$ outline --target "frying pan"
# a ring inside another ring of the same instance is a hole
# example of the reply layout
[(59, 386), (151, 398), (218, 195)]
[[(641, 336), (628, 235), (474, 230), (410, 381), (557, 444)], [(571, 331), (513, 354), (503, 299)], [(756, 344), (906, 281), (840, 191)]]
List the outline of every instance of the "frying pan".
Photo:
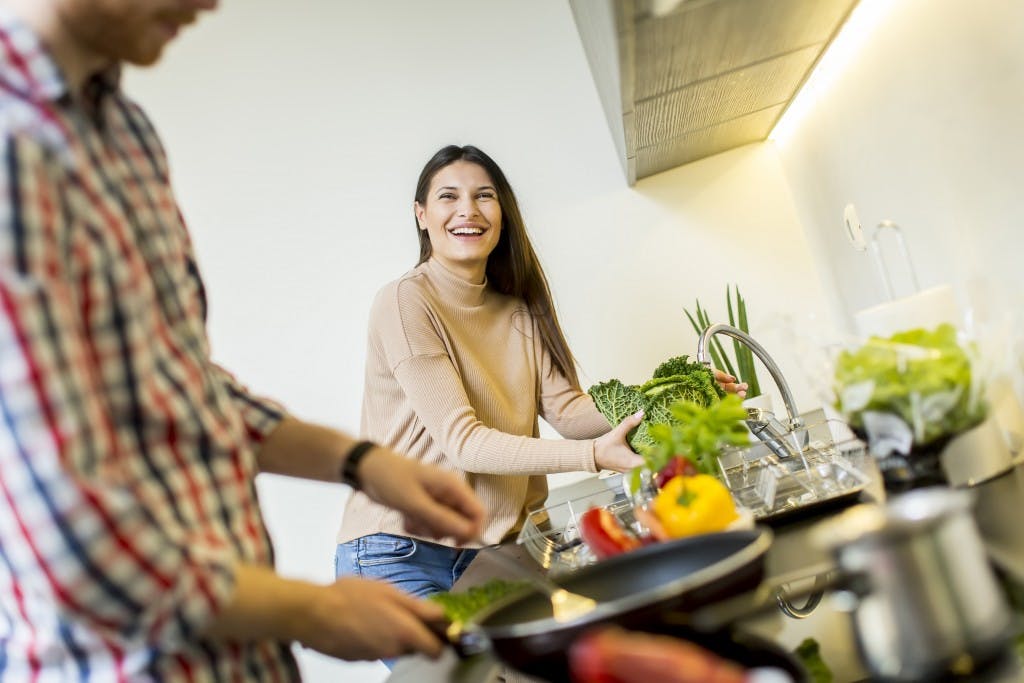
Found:
[(569, 678), (567, 652), (571, 644), (587, 630), (603, 624), (612, 624), (639, 630), (650, 630), (660, 623), (662, 614), (688, 612), (753, 588), (763, 580), (766, 554), (773, 534), (767, 527), (691, 537), (653, 545), (591, 565), (563, 578), (559, 583), (569, 591), (593, 598), (598, 604), (594, 610), (572, 621), (558, 622), (553, 617), (548, 596), (533, 592), (515, 595), (496, 604), (451, 636), (455, 639), (456, 649), (465, 654), (489, 649), (503, 662), (525, 673), (551, 681), (565, 681)]

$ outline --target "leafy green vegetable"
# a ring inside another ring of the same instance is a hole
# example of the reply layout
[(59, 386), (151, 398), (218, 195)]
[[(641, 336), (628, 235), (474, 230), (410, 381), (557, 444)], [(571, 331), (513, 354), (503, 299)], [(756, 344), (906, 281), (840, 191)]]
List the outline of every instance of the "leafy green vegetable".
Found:
[(957, 343), (955, 327), (944, 323), (934, 330), (914, 329), (898, 333), (888, 338), (873, 337), (856, 351), (843, 351), (837, 359), (835, 376), (837, 407), (856, 429), (864, 429), (863, 414), (868, 411), (896, 414), (913, 430), (915, 446), (925, 445), (941, 437), (958, 433), (974, 426), (984, 419), (986, 408), (978, 387), (972, 383), (971, 362), (967, 352)]
[(819, 643), (813, 638), (806, 638), (794, 649), (794, 654), (807, 672), (812, 683), (831, 683), (833, 679), (833, 674), (822, 658)]
[(715, 389), (716, 383), (705, 373), (694, 372), (690, 374), (654, 379), (641, 386), (640, 392), (644, 397), (648, 424), (670, 424), (674, 421), (670, 406), (678, 401), (686, 401), (703, 406), (708, 406), (718, 402), (720, 398)]
[(512, 581), (501, 579), (492, 579), (480, 585), (471, 587), (462, 592), (444, 592), (431, 595), (427, 598), (441, 605), (444, 610), (445, 616), (450, 622), (465, 622), (485, 608), (510, 595), (517, 592), (531, 589), (531, 582), (527, 580), (518, 580)]
[[(671, 358), (660, 364), (655, 370), (652, 376), (652, 380), (681, 376), (700, 375), (706, 376), (719, 398), (725, 397), (725, 393), (715, 380), (713, 372), (702, 364), (694, 361), (690, 361), (688, 354)], [(651, 384), (650, 380), (647, 384)]]
[(639, 453), (654, 443), (649, 432), (651, 426), (657, 424), (673, 424), (676, 420), (669, 406), (682, 399), (704, 406), (716, 403), (724, 393), (718, 386), (712, 371), (700, 363), (692, 362), (685, 355), (669, 359), (657, 367), (652, 379), (639, 387), (624, 385), (618, 378), (592, 386), (588, 392), (593, 398), (598, 409), (613, 426), (618, 424), (625, 418), (643, 409), (645, 413), (644, 422), (627, 436), (630, 445)]
[[(646, 409), (646, 404), (643, 396), (635, 386), (627, 386), (617, 379), (612, 380), (594, 385), (588, 391), (599, 411), (608, 421), (613, 426), (617, 425), (624, 419), (642, 409)], [(646, 445), (650, 443), (645, 423), (631, 431), (627, 437), (632, 448), (638, 452)]]
[(666, 465), (674, 455), (684, 455), (692, 460), (700, 472), (713, 475), (717, 473), (716, 461), (720, 448), (725, 445), (741, 445), (748, 442), (746, 423), (747, 412), (738, 396), (730, 394), (720, 401), (707, 406), (684, 400), (673, 403), (670, 407), (673, 419), (671, 424), (654, 424), (648, 429), (654, 445), (644, 450), (645, 466), (652, 472), (657, 472)]

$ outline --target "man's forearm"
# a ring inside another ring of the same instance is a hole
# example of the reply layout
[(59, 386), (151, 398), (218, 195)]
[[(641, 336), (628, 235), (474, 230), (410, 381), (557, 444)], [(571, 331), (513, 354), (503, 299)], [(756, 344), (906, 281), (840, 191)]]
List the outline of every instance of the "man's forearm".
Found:
[(353, 438), (337, 430), (304, 422), (287, 416), (265, 439), (256, 457), (261, 471), (329, 482), (341, 482), (340, 471), (345, 458), (356, 442)]
[(203, 632), (203, 636), (216, 640), (242, 642), (265, 640), (290, 641), (300, 639), (302, 621), (313, 601), (318, 586), (306, 582), (282, 578), (271, 569), (261, 565), (239, 564), (234, 567), (235, 589), (230, 601)]

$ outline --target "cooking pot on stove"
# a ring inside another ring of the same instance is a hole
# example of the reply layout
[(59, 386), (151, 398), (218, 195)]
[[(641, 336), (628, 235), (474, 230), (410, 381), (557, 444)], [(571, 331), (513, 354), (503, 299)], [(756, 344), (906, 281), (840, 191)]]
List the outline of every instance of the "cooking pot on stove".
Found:
[(840, 589), (837, 602), (850, 611), (858, 647), (866, 667), (878, 680), (921, 681), (969, 675), (1004, 652), (1011, 634), (1011, 615), (986, 556), (984, 548), (970, 512), (974, 496), (968, 491), (938, 487), (915, 490), (894, 498), (885, 507), (860, 505), (818, 525), (812, 532), (812, 542), (831, 551), (845, 585), (861, 584), (856, 597)]

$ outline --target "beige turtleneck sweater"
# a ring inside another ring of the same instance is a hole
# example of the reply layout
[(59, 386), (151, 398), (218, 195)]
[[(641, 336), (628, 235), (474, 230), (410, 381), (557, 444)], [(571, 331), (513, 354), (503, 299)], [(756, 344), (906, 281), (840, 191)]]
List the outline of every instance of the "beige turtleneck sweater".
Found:
[[(526, 511), (540, 505), (548, 495), (545, 474), (572, 471), (596, 471), (593, 440), (611, 429), (588, 395), (573, 388), (560, 373), (554, 372), (532, 317), (522, 301), (462, 280), (432, 259), (382, 288), (371, 308), (361, 431), (364, 437), (419, 460), (460, 474), (480, 497), (489, 514), (482, 537), (486, 543), (497, 543), (521, 527)], [(376, 532), (405, 535), (400, 514), (376, 504), (357, 491), (348, 500), (337, 542), (343, 542)], [(539, 439), (538, 417), (543, 417), (564, 439)], [(451, 538), (440, 541), (453, 546)]]

